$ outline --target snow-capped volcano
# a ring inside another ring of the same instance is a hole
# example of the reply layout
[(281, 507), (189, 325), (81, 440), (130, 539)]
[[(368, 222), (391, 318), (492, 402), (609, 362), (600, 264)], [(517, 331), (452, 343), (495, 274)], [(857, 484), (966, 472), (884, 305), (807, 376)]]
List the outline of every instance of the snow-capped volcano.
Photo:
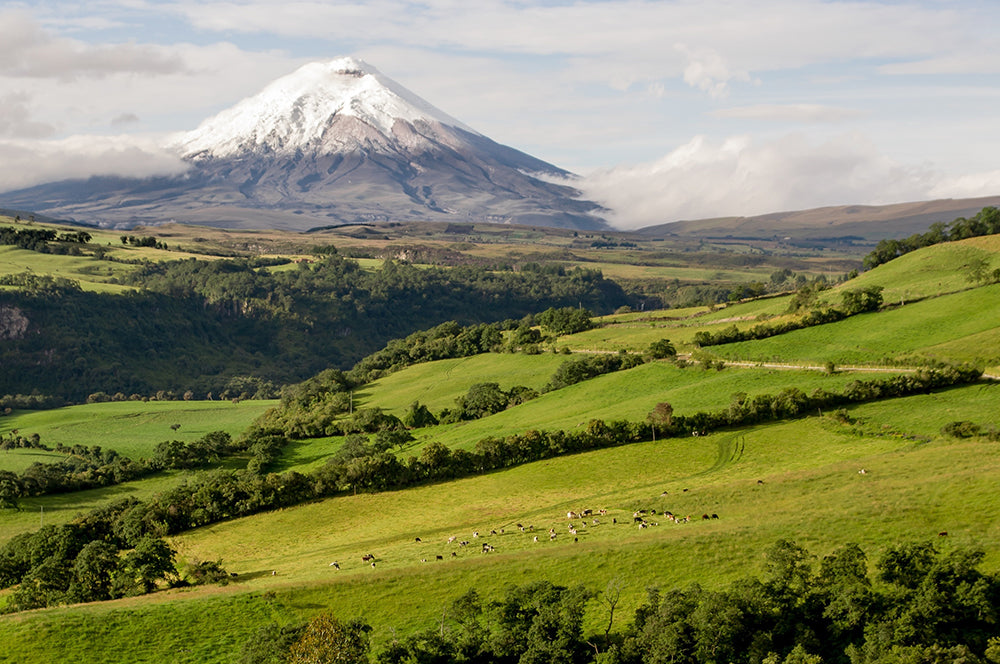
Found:
[(241, 228), (280, 228), (298, 230), (361, 221), (487, 221), (590, 229), (606, 227), (595, 204), (578, 199), (579, 192), (540, 176), (570, 177), (566, 171), (493, 141), (441, 111), (359, 59), (343, 58), (308, 64), (266, 86), (261, 92), (202, 122), (196, 130), (176, 136), (169, 146), (191, 166), (185, 175), (152, 179), (104, 178), (54, 183), (0, 196), (2, 205), (100, 225), (123, 227), (166, 221)]
[[(326, 153), (343, 152), (368, 144), (386, 144), (394, 138), (393, 129), (400, 122), (431, 127), (437, 124), (455, 127), (471, 133), (475, 132), (383, 75), (377, 69), (361, 60), (345, 57), (326, 62), (311, 63), (273, 82), (256, 95), (202, 123), (197, 129), (180, 137), (175, 144), (184, 157), (193, 159), (230, 157), (249, 152), (264, 152), (287, 155), (302, 150)], [(447, 141), (444, 132), (434, 132)]]

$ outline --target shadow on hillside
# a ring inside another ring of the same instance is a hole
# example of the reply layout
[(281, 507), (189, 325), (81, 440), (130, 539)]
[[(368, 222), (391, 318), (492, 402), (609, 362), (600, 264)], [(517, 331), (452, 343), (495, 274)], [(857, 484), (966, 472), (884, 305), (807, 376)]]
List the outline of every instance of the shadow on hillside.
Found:
[(275, 576), (279, 576), (280, 572), (277, 574), (272, 574), (278, 570), (267, 569), (265, 570), (246, 572), (239, 572), (238, 576), (230, 578), (230, 583), (237, 584), (255, 580), (261, 578)]

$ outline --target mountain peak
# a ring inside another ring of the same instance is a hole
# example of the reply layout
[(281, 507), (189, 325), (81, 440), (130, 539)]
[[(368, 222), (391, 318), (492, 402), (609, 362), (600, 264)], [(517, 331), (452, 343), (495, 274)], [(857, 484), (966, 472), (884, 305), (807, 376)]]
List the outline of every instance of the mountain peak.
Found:
[[(259, 93), (203, 122), (198, 128), (179, 137), (173, 145), (183, 157), (196, 160), (237, 156), (243, 153), (291, 154), (302, 149), (316, 153), (332, 154), (385, 145), (401, 140), (394, 128), (399, 121), (430, 126), (443, 125), (459, 128), (466, 132), (475, 132), (381, 73), (372, 65), (350, 56), (310, 63), (268, 85)], [(413, 132), (402, 132), (411, 137)]]

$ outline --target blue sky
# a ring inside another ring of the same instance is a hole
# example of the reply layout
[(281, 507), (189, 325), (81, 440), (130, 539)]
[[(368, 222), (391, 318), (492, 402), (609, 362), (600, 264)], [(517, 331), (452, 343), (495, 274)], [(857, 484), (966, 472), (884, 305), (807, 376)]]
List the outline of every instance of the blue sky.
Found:
[(436, 106), (493, 139), (580, 174), (583, 193), (614, 210), (613, 221), (625, 228), (683, 219), (748, 214), (840, 204), (868, 204), (1000, 194), (1000, 47), (1000, 3), (953, 0), (865, 2), (805, 0), (592, 0), (569, 2), (423, 0), (376, 0), (352, 3), (305, 0), (164, 0), (0, 1), (0, 190), (97, 173), (153, 174), (178, 168), (174, 158), (157, 147), (169, 133), (188, 130), (306, 62), (350, 55), (363, 59)]

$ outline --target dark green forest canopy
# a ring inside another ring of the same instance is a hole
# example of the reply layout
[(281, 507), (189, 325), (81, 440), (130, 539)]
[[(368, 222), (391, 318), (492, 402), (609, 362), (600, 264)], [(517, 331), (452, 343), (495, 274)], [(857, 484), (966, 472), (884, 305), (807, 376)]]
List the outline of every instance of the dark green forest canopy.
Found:
[(330, 367), (345, 369), (393, 339), (451, 320), (468, 324), (518, 318), (554, 307), (584, 307), (596, 313), (608, 313), (629, 302), (621, 287), (595, 270), (534, 267), (517, 271), (491, 271), (481, 267), (423, 268), (387, 260), (377, 271), (362, 270), (355, 261), (334, 255), (288, 270), (272, 272), (250, 260), (187, 260), (145, 265), (129, 278), (140, 291), (122, 296), (61, 289), (31, 293), (10, 291), (0, 294), (0, 320), (12, 319), (26, 324), (0, 329), (0, 384), (6, 394), (44, 393), (79, 401), (94, 392), (133, 394), (193, 391), (197, 398), (222, 392), (235, 377), (252, 376), (277, 384), (296, 382)]

